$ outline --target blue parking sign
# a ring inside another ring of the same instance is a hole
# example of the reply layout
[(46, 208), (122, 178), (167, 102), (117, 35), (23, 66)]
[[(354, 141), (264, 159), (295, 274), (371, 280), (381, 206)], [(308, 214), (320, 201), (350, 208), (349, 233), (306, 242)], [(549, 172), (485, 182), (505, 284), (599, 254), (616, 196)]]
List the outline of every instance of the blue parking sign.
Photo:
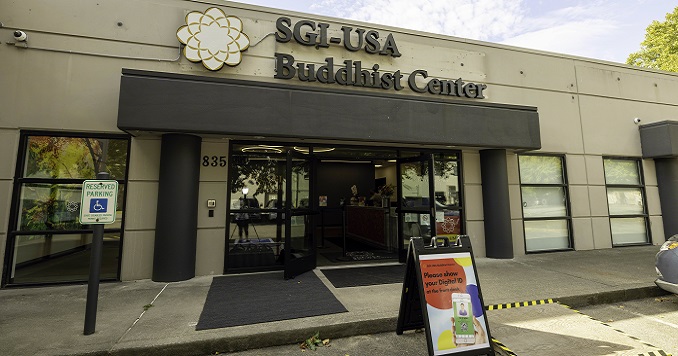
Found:
[(89, 211), (91, 213), (103, 213), (107, 212), (108, 198), (95, 198), (97, 199), (92, 199), (90, 200)]

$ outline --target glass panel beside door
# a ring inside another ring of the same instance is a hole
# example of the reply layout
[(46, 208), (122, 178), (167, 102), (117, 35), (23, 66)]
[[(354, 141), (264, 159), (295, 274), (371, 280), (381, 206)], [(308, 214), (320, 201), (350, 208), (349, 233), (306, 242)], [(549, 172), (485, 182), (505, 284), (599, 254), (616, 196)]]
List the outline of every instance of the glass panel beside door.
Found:
[(435, 154), (433, 160), (434, 172), (433, 176), (434, 188), (435, 218), (435, 236), (444, 236), (454, 242), (458, 236), (463, 233), (462, 225), (461, 188), (459, 176), (459, 156), (455, 153), (443, 153), (439, 154)]
[(423, 238), (425, 244), (429, 244), (432, 236), (443, 236), (454, 241), (458, 235), (464, 232), (462, 215), (460, 171), (459, 153), (452, 152), (422, 154), (412, 157), (398, 159), (398, 191), (400, 192), (398, 217), (400, 230), (400, 260), (404, 261), (409, 243), (411, 237), (419, 236)]
[(226, 269), (236, 271), (270, 269), (281, 269), (283, 261), (284, 227), (285, 216), (283, 203), (286, 199), (286, 188), (284, 179), (286, 171), (286, 157), (279, 148), (242, 145), (234, 145), (232, 149), (229, 180), (230, 196), (228, 223), (229, 227), (227, 241), (228, 252)]
[(435, 218), (434, 197), (432, 184), (432, 172), (430, 168), (433, 164), (431, 155), (421, 155), (416, 157), (399, 159), (397, 169), (399, 198), (398, 203), (398, 224), (400, 233), (399, 250), (400, 261), (404, 262), (411, 237), (422, 237), (426, 245), (436, 232), (432, 232), (431, 223)]

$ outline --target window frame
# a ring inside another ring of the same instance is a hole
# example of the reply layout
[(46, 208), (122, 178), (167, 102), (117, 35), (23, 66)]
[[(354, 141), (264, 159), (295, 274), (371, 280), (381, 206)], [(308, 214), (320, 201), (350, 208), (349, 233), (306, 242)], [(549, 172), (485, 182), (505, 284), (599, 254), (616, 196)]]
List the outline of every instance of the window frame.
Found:
[(5, 253), (3, 257), (3, 270), (0, 282), (0, 288), (16, 286), (28, 286), (80, 284), (84, 281), (43, 282), (13, 283), (11, 279), (11, 274), (16, 237), (24, 235), (43, 235), (48, 234), (59, 235), (91, 233), (92, 229), (37, 230), (20, 231), (19, 224), (21, 193), (23, 187), (27, 184), (81, 184), (87, 179), (94, 178), (24, 178), (24, 172), (29, 141), (30, 137), (43, 136), (54, 137), (127, 140), (127, 153), (125, 161), (125, 172), (124, 179), (114, 179), (125, 188), (123, 202), (117, 202), (122, 205), (123, 212), (119, 228), (108, 229), (104, 227), (104, 233), (120, 233), (120, 243), (118, 257), (118, 264), (115, 279), (102, 279), (102, 281), (120, 281), (122, 255), (124, 239), (125, 222), (129, 173), (131, 142), (131, 134), (122, 134), (91, 132), (50, 131), (40, 130), (21, 130), (18, 146), (9, 215), (5, 245)]
[[(643, 166), (642, 162), (642, 158), (617, 156), (602, 156), (603, 166), (603, 177), (605, 181), (606, 202), (608, 211), (608, 221), (610, 229), (610, 236), (612, 247), (642, 246), (651, 244), (652, 238), (649, 222), (649, 216)], [(610, 206), (608, 198), (608, 188), (630, 188), (639, 189), (641, 193), (643, 205), (643, 214), (611, 214), (610, 210)], [(642, 242), (615, 244), (614, 237), (612, 231), (612, 219), (635, 218), (640, 218), (641, 216), (644, 220), (646, 235), (646, 241)], [(605, 168), (605, 160), (628, 161), (635, 161), (638, 175), (639, 184), (612, 184), (608, 183)]]
[[(543, 253), (574, 250), (574, 243), (569, 187), (566, 164), (566, 155), (562, 154), (534, 153), (517, 154), (520, 196), (520, 201), (522, 220), (524, 249), (526, 254), (530, 254)], [(523, 187), (550, 188), (562, 188), (565, 202), (565, 216), (537, 217), (525, 217), (524, 207)], [(539, 250), (528, 250), (526, 231), (526, 226), (525, 222), (534, 221), (554, 221), (566, 220), (568, 247), (563, 248)], [(561, 165), (562, 182), (550, 184), (548, 183), (523, 183), (520, 168), (520, 156), (556, 157), (560, 159)]]

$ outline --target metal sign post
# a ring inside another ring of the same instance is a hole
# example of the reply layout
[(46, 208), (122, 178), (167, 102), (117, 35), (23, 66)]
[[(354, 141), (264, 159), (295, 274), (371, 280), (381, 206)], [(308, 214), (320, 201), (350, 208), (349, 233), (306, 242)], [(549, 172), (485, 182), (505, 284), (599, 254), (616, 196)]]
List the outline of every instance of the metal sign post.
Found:
[(104, 228), (104, 224), (109, 224), (114, 222), (117, 208), (118, 183), (114, 180), (108, 180), (110, 177), (109, 173), (103, 172), (97, 173), (97, 180), (88, 180), (83, 183), (82, 190), (82, 196), (80, 208), (80, 220), (81, 224), (92, 224), (93, 230), (93, 236), (91, 249), (90, 266), (87, 294), (84, 329), (84, 335), (92, 335), (95, 331), (102, 255)]

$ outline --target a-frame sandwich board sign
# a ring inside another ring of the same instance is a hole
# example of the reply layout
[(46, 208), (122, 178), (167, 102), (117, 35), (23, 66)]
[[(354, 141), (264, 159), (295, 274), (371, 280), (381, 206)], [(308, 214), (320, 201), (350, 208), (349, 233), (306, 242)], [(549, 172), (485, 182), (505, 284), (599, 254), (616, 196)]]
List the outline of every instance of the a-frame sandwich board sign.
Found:
[(421, 237), (414, 237), (410, 240), (396, 333), (400, 335), (407, 330), (425, 328), (429, 356), (450, 355), (475, 356), (480, 355), (494, 355), (489, 328), (469, 236), (461, 235), (456, 245), (452, 245), (447, 238), (433, 238), (431, 246), (425, 246)]

